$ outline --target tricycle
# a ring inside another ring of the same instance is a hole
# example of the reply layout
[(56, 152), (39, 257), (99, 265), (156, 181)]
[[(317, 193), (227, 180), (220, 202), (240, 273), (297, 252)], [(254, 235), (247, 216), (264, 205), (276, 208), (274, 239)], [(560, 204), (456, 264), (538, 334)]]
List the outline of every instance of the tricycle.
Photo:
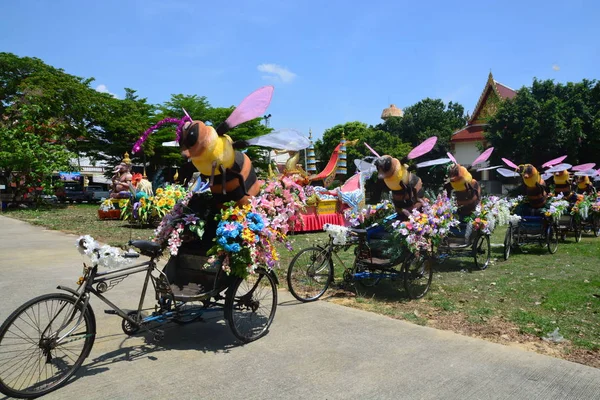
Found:
[[(77, 289), (61, 286), (56, 287), (63, 292), (43, 295), (28, 301), (12, 313), (0, 327), (0, 392), (8, 396), (20, 398), (33, 398), (44, 395), (64, 385), (82, 364), (92, 349), (96, 335), (96, 318), (90, 303), (92, 294), (111, 307), (104, 312), (122, 318), (121, 327), (125, 334), (132, 335), (142, 331), (153, 331), (155, 340), (159, 340), (165, 335), (161, 327), (167, 323), (186, 324), (200, 320), (205, 313), (222, 310), (235, 337), (245, 343), (258, 339), (267, 333), (275, 314), (277, 303), (277, 279), (274, 273), (260, 268), (246, 279), (227, 274), (220, 268), (204, 268), (205, 254), (182, 246), (177, 256), (172, 256), (163, 270), (157, 268), (157, 259), (161, 253), (162, 247), (155, 242), (138, 240), (129, 243), (140, 251), (120, 254), (122, 267), (102, 272), (98, 267), (115, 255), (88, 236), (79, 239), (78, 245), (92, 255), (93, 265), (84, 265)], [(124, 311), (105, 297), (104, 293), (110, 290), (127, 277), (137, 273), (144, 273), (145, 277), (137, 309)], [(144, 309), (144, 299), (150, 281), (155, 291), (156, 306)], [(141, 255), (150, 259), (136, 264), (132, 261)]]

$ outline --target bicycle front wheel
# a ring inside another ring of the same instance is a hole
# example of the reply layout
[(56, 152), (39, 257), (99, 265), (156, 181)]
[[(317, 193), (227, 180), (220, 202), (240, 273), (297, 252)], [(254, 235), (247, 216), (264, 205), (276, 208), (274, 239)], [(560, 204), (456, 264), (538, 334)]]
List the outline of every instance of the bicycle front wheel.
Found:
[(243, 342), (248, 343), (258, 339), (266, 334), (274, 318), (277, 305), (277, 289), (275, 281), (271, 273), (263, 269), (257, 269), (254, 274), (249, 275), (246, 279), (238, 279), (228, 291), (226, 302), (225, 315), (234, 336)]
[(420, 299), (427, 293), (430, 287), (433, 275), (433, 271), (431, 261), (428, 257), (411, 255), (405, 261), (402, 267), (403, 275), (404, 273), (404, 285), (410, 299)]
[(311, 247), (302, 250), (293, 258), (289, 266), (287, 274), (287, 279), (288, 287), (292, 295), (298, 300), (302, 302), (308, 302), (317, 300), (325, 293), (333, 279), (333, 262), (326, 249), (315, 247)]
[(40, 296), (29, 301), (12, 313), (0, 328), (0, 392), (8, 396), (19, 398), (35, 398), (46, 394), (64, 385), (67, 381), (81, 365), (93, 346), (95, 335), (95, 321), (90, 308), (84, 309), (82, 302), (76, 303), (76, 298), (70, 295), (57, 293)]

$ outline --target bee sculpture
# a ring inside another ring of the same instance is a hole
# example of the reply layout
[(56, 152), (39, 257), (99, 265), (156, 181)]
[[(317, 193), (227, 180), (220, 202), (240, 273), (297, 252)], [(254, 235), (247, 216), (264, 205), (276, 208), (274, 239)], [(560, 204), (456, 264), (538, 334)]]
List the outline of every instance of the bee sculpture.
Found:
[(597, 171), (593, 169), (595, 167), (595, 163), (586, 163), (588, 164), (583, 164), (573, 167), (574, 175), (576, 179), (576, 186), (575, 190), (577, 194), (581, 194), (592, 195), (597, 193), (596, 189), (593, 184), (590, 178), (598, 177), (600, 170)]
[[(410, 171), (407, 164), (389, 155), (380, 156), (372, 149), (367, 145), (368, 148), (378, 157), (374, 163), (378, 173), (378, 177), (382, 179), (392, 194), (392, 201), (396, 210), (398, 219), (406, 220), (412, 211), (422, 206), (424, 193), (422, 181), (418, 176)], [(418, 157), (429, 152), (438, 140), (435, 136), (429, 138), (412, 150), (403, 161), (407, 161)]]
[(255, 91), (246, 97), (227, 119), (216, 128), (201, 121), (193, 120), (184, 109), (185, 115), (182, 119), (166, 118), (147, 130), (132, 148), (134, 153), (141, 149), (141, 145), (152, 131), (167, 123), (177, 123), (177, 141), (185, 158), (189, 159), (200, 173), (202, 180), (208, 180), (215, 202), (221, 205), (226, 202), (234, 201), (239, 205), (247, 204), (251, 196), (259, 194), (260, 185), (252, 163), (248, 156), (238, 149), (252, 145), (274, 148), (285, 148), (298, 151), (310, 145), (310, 141), (295, 130), (284, 130), (278, 131), (252, 139), (234, 142), (227, 132), (240, 124), (259, 117), (264, 114), (270, 103), (274, 89), (274, 86), (265, 86)]
[[(442, 164), (449, 162), (451, 163), (448, 169), (448, 181), (443, 187), (449, 194), (453, 192), (455, 196), (458, 208), (457, 213), (460, 217), (468, 217), (475, 211), (481, 200), (481, 189), (479, 183), (472, 176), (469, 169), (459, 164), (455, 158), (451, 153), (447, 153), (449, 158), (444, 158), (428, 161), (423, 163), (417, 164), (417, 168), (428, 166)], [(471, 167), (487, 161), (493, 151), (493, 147), (487, 149), (472, 162)], [(481, 171), (488, 168), (477, 169)]]

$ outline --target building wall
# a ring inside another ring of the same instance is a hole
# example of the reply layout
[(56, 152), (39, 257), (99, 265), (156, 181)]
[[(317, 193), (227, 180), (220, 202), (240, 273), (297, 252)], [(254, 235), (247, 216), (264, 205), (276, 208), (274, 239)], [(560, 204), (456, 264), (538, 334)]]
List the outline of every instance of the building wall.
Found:
[(454, 144), (454, 156), (459, 163), (465, 165), (469, 165), (481, 154), (477, 146), (480, 142), (458, 142)]

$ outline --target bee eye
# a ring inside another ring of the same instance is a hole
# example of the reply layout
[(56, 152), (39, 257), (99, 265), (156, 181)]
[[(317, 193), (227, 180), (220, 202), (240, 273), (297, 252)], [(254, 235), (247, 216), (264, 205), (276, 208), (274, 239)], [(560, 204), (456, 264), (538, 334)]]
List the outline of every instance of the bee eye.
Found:
[(196, 143), (198, 139), (199, 135), (199, 123), (198, 125), (197, 123), (193, 125), (181, 136), (179, 145), (185, 148), (189, 148), (193, 147)]

